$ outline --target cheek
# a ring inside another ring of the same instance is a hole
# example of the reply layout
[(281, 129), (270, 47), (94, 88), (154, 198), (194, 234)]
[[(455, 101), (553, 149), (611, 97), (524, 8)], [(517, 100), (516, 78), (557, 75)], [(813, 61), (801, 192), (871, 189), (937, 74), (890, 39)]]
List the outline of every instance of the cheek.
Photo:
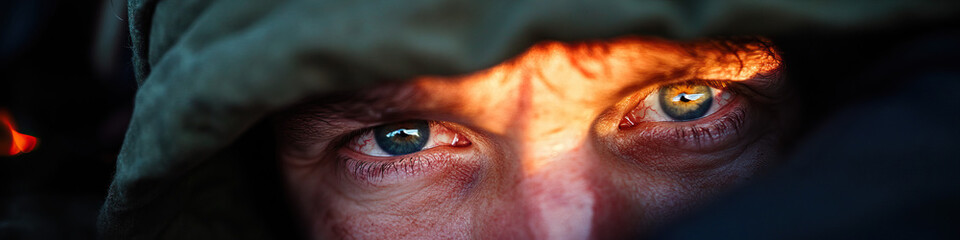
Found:
[[(313, 236), (323, 239), (355, 238), (360, 239), (412, 239), (517, 238), (529, 238), (540, 232), (552, 231), (551, 227), (566, 224), (560, 215), (579, 212), (571, 203), (584, 197), (591, 198), (590, 217), (585, 222), (592, 236), (615, 237), (640, 233), (682, 214), (720, 192), (748, 179), (775, 155), (773, 136), (765, 136), (751, 142), (746, 141), (720, 151), (705, 153), (646, 147), (616, 148), (598, 147), (578, 148), (577, 153), (561, 154), (543, 170), (533, 174), (522, 166), (523, 159), (517, 159), (516, 147), (486, 142), (477, 136), (475, 152), (463, 155), (475, 156), (468, 161), (478, 165), (458, 165), (441, 170), (442, 174), (394, 186), (375, 188), (359, 185), (337, 173), (336, 165), (319, 161), (309, 164), (288, 164), (302, 162), (285, 160), (284, 171), (289, 191), (296, 200), (307, 228)], [(612, 143), (597, 141), (592, 146), (605, 146)]]
[[(490, 230), (485, 236), (495, 232), (514, 236), (518, 234), (503, 230), (516, 222), (507, 223), (517, 211), (499, 203), (500, 199), (511, 198), (511, 192), (500, 192), (505, 183), (492, 176), (500, 174), (497, 167), (473, 165), (455, 165), (442, 170), (442, 174), (430, 178), (418, 179), (404, 184), (384, 187), (378, 186), (361, 185), (335, 171), (335, 164), (319, 164), (310, 166), (298, 166), (288, 165), (284, 166), (289, 192), (294, 196), (306, 227), (315, 238), (329, 239), (466, 239), (477, 233)], [(493, 159), (473, 159), (465, 162), (493, 163), (501, 161)], [(469, 154), (475, 156), (491, 156), (478, 154)]]
[(320, 162), (289, 155), (282, 155), (278, 158), (281, 160), (281, 169), (285, 184), (284, 184), (287, 194), (297, 207), (300, 217), (305, 220), (312, 216), (322, 216), (327, 215), (328, 208), (323, 208), (310, 203), (312, 203), (325, 198), (323, 189), (325, 188), (323, 179), (315, 176), (322, 176), (326, 173), (324, 168), (320, 167)]
[(649, 149), (632, 151), (627, 154), (610, 152), (611, 158), (617, 158), (619, 162), (608, 163), (611, 182), (620, 196), (621, 195), (634, 205), (625, 207), (633, 210), (640, 218), (641, 227), (648, 229), (661, 225), (696, 208), (721, 193), (747, 181), (776, 159), (775, 142), (771, 136), (764, 136), (752, 142), (745, 142), (724, 150), (707, 153), (693, 153), (686, 151), (672, 151), (660, 149), (654, 151)]

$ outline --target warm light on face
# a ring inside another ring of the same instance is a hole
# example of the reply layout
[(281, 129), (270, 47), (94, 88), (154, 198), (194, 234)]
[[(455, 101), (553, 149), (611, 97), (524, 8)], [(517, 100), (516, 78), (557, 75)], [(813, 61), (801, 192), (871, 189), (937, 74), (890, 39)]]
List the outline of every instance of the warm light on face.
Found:
[(0, 156), (11, 156), (32, 151), (37, 146), (37, 138), (29, 135), (19, 133), (15, 129), (15, 125), (11, 117), (6, 111), (0, 110)]
[(631, 36), (620, 38), (569, 43), (550, 41), (536, 44), (523, 53), (491, 68), (460, 76), (421, 76), (402, 84), (376, 86), (353, 93), (360, 97), (302, 105), (280, 118), (280, 150), (286, 182), (314, 237), (320, 239), (472, 239), (604, 239), (637, 238), (745, 181), (761, 169), (775, 162), (777, 154), (778, 107), (781, 85), (779, 55), (765, 39), (748, 37), (681, 42)]

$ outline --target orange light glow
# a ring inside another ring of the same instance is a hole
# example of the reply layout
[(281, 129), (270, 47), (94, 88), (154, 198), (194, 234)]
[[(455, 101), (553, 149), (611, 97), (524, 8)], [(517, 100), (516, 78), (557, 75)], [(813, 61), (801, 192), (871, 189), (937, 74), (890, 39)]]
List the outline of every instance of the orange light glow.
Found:
[[(561, 129), (578, 129), (582, 124), (591, 125), (599, 115), (618, 103), (635, 106), (640, 99), (625, 100), (631, 95), (638, 96), (664, 84), (695, 80), (738, 81), (753, 86), (776, 86), (781, 62), (777, 51), (764, 39), (739, 42), (706, 39), (688, 42), (679, 42), (647, 37), (628, 36), (614, 39), (567, 43), (555, 41), (540, 42), (513, 58), (487, 69), (459, 76), (422, 76), (415, 79), (416, 91), (423, 97), (417, 101), (402, 100), (415, 103), (424, 112), (450, 113), (456, 116), (468, 116), (472, 119), (484, 119), (471, 125), (493, 134), (527, 133), (525, 143), (537, 142), (541, 139), (565, 139), (563, 143), (550, 143), (558, 153), (565, 147), (579, 146), (586, 134), (563, 138), (546, 138), (546, 134), (555, 134)], [(522, 117), (550, 118), (548, 122), (526, 125), (518, 121)], [(619, 128), (606, 128), (613, 132)]]
[(0, 156), (11, 156), (32, 151), (37, 146), (37, 138), (35, 137), (19, 133), (15, 129), (15, 125), (9, 114), (5, 110), (0, 110)]

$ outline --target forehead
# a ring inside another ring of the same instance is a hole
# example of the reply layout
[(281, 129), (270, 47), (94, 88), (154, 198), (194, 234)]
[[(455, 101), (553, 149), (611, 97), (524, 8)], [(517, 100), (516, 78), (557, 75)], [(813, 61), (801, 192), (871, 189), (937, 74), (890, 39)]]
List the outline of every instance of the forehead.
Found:
[(487, 69), (459, 76), (420, 76), (406, 83), (377, 86), (350, 94), (349, 99), (309, 106), (296, 118), (307, 122), (320, 121), (326, 125), (362, 127), (407, 118), (436, 120), (455, 122), (495, 134), (505, 135), (523, 131), (529, 136), (541, 136), (545, 133), (592, 123), (599, 113), (642, 89), (664, 83), (691, 80), (718, 80), (741, 81), (779, 68), (779, 58), (767, 41), (754, 38), (676, 42), (653, 38), (624, 37), (610, 40), (572, 43), (544, 42), (533, 46), (519, 56)]
[(486, 70), (462, 76), (450, 77), (425, 76), (415, 79), (411, 84), (417, 108), (439, 113), (439, 117), (467, 123), (497, 134), (507, 134), (509, 129), (531, 129), (530, 123), (545, 132), (552, 132), (576, 124), (590, 124), (597, 115), (640, 89), (662, 83), (689, 80), (745, 80), (759, 73), (770, 71), (779, 66), (778, 58), (770, 46), (757, 39), (747, 41), (717, 40), (683, 43), (650, 38), (628, 37), (611, 40), (573, 43), (546, 42), (535, 45), (520, 56)]

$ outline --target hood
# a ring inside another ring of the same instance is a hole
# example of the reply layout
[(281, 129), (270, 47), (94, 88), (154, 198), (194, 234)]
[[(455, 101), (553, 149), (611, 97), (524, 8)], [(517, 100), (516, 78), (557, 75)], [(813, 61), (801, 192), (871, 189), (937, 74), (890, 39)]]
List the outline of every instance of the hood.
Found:
[[(172, 239), (191, 238), (217, 239), (276, 238), (279, 231), (271, 228), (274, 209), (248, 197), (263, 194), (253, 191), (248, 173), (238, 166), (253, 155), (239, 153), (242, 137), (271, 114), (310, 97), (355, 89), (386, 81), (402, 81), (416, 75), (446, 75), (467, 73), (493, 66), (543, 39), (567, 41), (603, 38), (632, 34), (684, 39), (716, 35), (796, 33), (800, 31), (839, 31), (875, 28), (902, 23), (935, 20), (955, 14), (958, 4), (935, 1), (796, 1), (774, 0), (633, 1), (623, 0), (589, 1), (560, 0), (548, 1), (468, 1), (446, 0), (370, 1), (130, 0), (128, 6), (133, 59), (139, 86), (133, 115), (116, 167), (116, 173), (98, 221), (104, 239)], [(282, 195), (280, 189), (270, 194)]]

